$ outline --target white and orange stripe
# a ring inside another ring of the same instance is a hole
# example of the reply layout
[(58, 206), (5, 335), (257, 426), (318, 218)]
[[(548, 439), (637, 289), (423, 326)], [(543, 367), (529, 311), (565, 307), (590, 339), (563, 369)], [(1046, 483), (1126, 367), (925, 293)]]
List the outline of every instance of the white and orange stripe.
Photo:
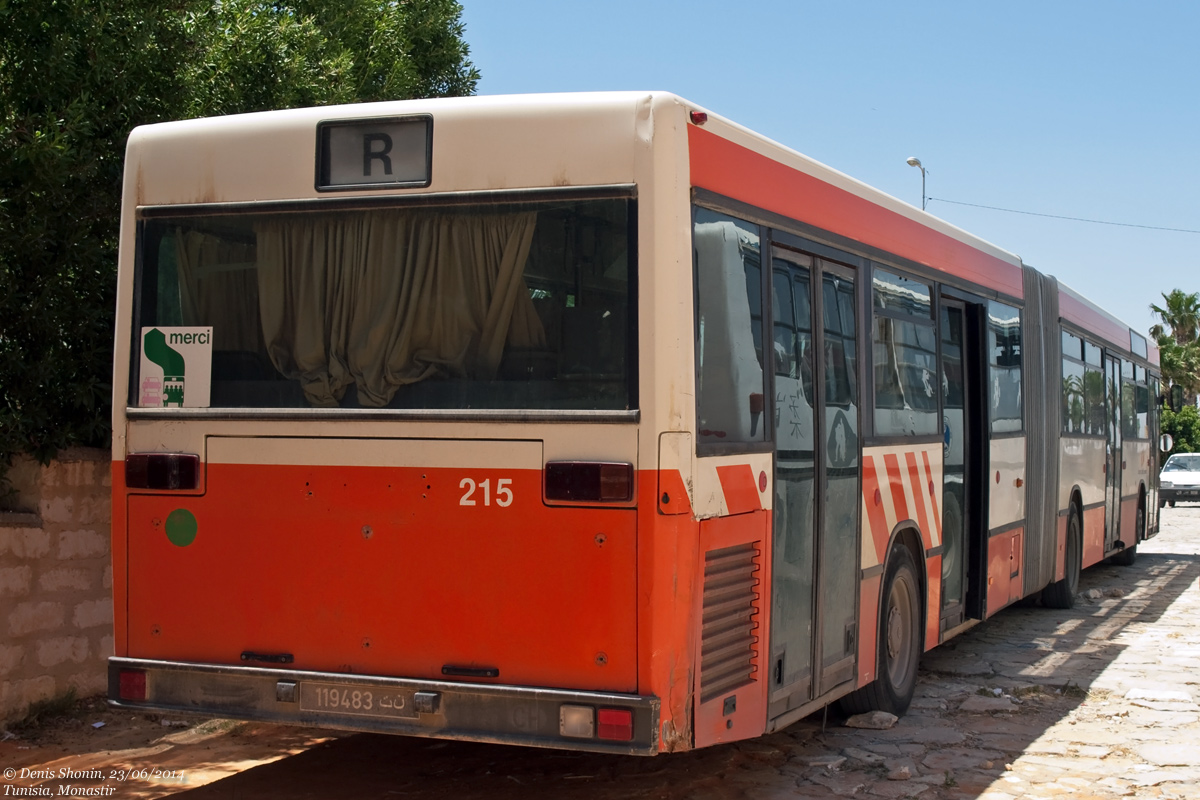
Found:
[(919, 529), (924, 547), (928, 550), (939, 546), (941, 542), (941, 517), (942, 455), (940, 442), (924, 445), (903, 445), (872, 448), (862, 454), (862, 529), (863, 539), (861, 567), (867, 569), (883, 564), (891, 534), (900, 522), (911, 519)]
[(702, 519), (732, 515), (772, 508), (773, 493), (772, 489), (773, 457), (771, 453), (731, 455), (697, 458), (694, 509), (697, 518)]

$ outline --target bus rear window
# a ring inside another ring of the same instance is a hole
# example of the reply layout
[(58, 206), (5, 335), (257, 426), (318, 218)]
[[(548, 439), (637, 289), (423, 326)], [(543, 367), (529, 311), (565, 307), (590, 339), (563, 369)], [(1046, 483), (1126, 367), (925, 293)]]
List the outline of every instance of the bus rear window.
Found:
[(605, 199), (499, 205), (197, 214), (155, 215), (142, 223), (131, 407), (320, 408), (621, 410), (633, 408), (632, 200)]

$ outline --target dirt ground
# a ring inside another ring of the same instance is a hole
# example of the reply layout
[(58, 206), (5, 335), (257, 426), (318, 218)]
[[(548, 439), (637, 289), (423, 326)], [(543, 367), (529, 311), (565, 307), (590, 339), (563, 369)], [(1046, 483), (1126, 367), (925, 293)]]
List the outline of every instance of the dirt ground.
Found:
[(11, 787), (46, 787), (54, 797), (83, 788), (81, 795), (126, 798), (154, 798), (214, 782), (239, 772), (307, 750), (314, 745), (338, 737), (334, 732), (173, 715), (137, 714), (109, 708), (101, 696), (80, 700), (30, 726), (11, 725), (12, 730), (0, 729), (0, 768), (6, 795)]

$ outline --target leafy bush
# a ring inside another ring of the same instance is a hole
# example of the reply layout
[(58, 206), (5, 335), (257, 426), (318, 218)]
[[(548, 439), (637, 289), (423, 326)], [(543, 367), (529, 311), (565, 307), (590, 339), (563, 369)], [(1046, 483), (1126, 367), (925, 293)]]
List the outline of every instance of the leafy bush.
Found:
[(1168, 453), (1160, 453), (1160, 466), (1170, 454), (1200, 452), (1200, 411), (1194, 406), (1185, 406), (1177, 414), (1166, 407), (1162, 408), (1161, 424), (1161, 433), (1170, 434), (1174, 440), (1173, 448)]

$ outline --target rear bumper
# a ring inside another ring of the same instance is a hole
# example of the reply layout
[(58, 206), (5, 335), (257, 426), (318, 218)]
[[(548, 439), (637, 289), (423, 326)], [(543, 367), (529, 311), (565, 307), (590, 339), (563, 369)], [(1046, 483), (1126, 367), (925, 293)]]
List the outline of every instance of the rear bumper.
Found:
[[(658, 752), (659, 699), (655, 697), (613, 693), (589, 692), (423, 680), (112, 657), (108, 662), (109, 704), (121, 708), (194, 713), (231, 718), (337, 729), (651, 756)], [(560, 732), (560, 710), (563, 704), (632, 710), (633, 736), (629, 742), (563, 736)], [(137, 670), (145, 673), (145, 700), (122, 699), (121, 670)]]
[(1200, 502), (1200, 489), (1192, 488), (1159, 488), (1160, 501), (1177, 501)]

